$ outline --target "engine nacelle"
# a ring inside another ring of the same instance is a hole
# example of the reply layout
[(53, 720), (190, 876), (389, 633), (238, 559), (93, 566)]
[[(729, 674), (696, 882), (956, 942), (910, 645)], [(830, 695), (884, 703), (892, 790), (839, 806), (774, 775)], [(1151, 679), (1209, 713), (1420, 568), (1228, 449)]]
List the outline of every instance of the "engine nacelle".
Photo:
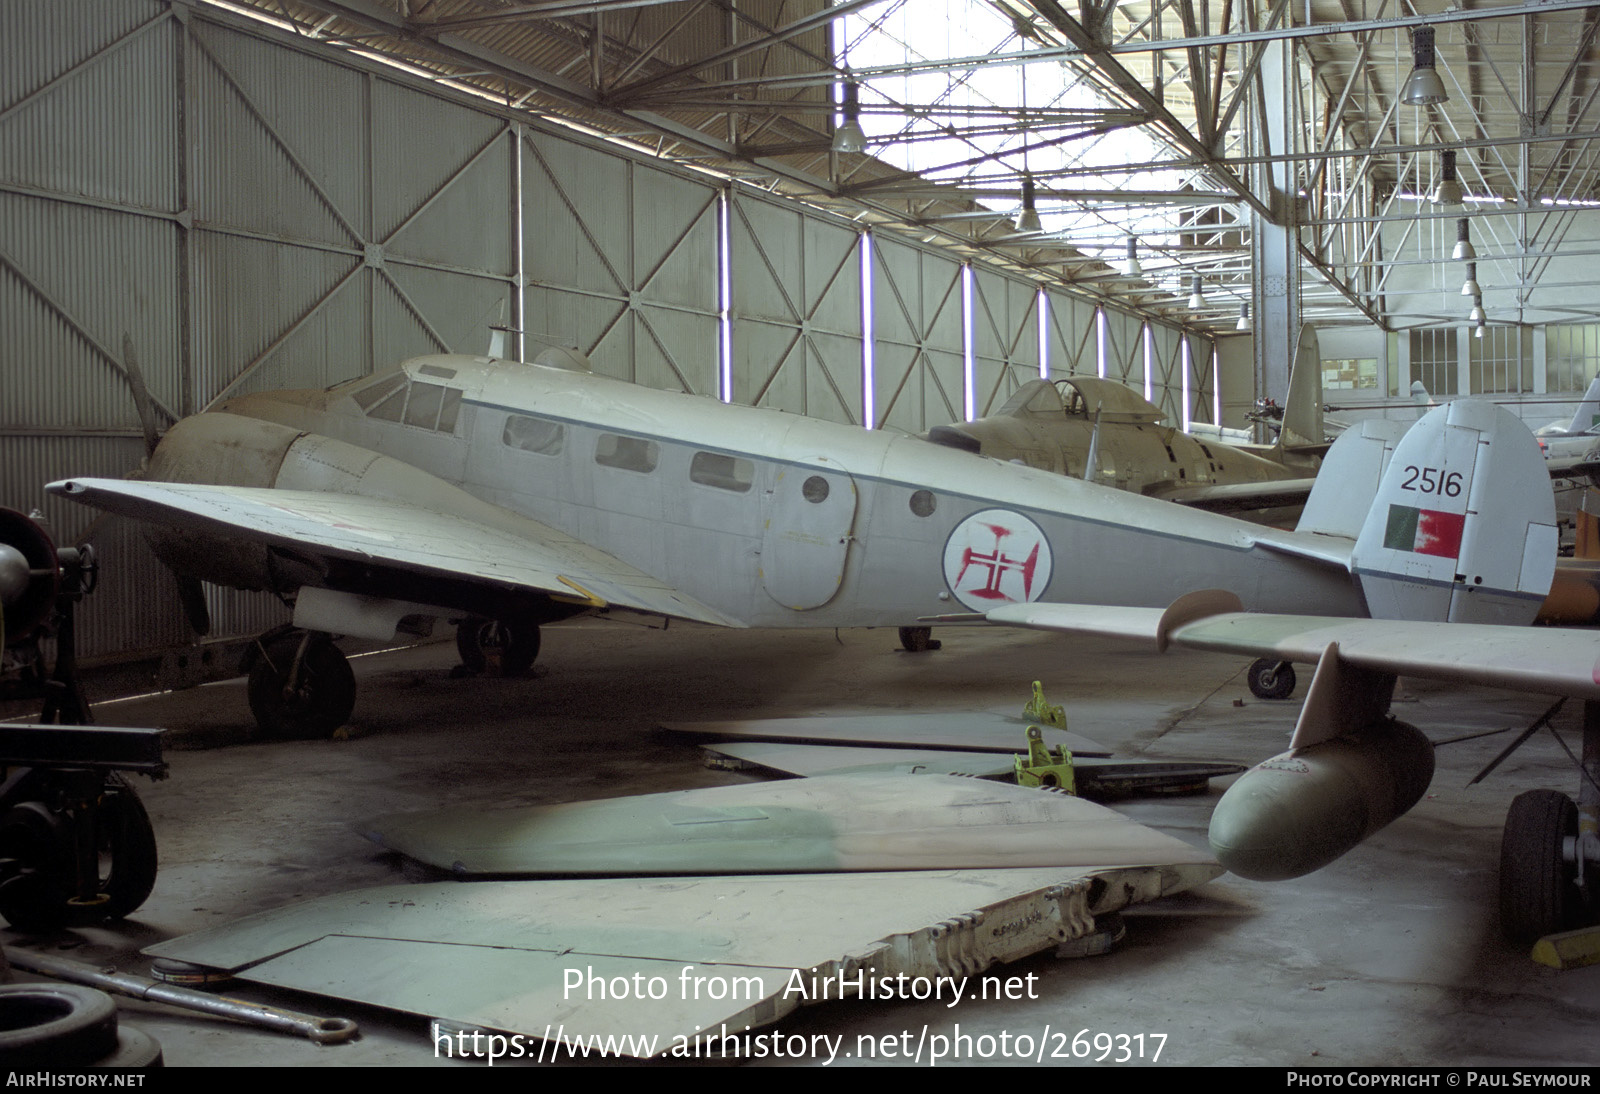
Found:
[(1428, 788), (1434, 769), (1433, 747), (1424, 734), (1411, 725), (1387, 717), (1355, 732), (1277, 755), (1245, 773), (1227, 791), (1214, 810), (1209, 831), (1210, 846), (1220, 862), (1231, 872), (1253, 880), (1282, 880), (1301, 876), (1327, 865), (1415, 805)]

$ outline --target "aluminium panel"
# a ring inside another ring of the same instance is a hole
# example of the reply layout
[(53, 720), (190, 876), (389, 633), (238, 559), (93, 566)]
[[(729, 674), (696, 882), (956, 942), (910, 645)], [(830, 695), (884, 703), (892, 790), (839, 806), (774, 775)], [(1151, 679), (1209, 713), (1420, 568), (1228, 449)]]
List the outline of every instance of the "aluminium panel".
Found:
[(385, 261), (415, 260), (504, 277), (514, 275), (515, 133), (496, 118), (381, 81), (373, 82), (373, 181), (375, 212), (371, 241), (382, 246)]
[(181, 374), (178, 227), (168, 220), (0, 192), (0, 329), (4, 330), (7, 364), (4, 400), (0, 400), (0, 426), (79, 430), (138, 429), (139, 420), (123, 366), (123, 335), (131, 338), (154, 400), (175, 415), (186, 407)]
[(1103, 309), (1105, 329), (1105, 377), (1125, 384), (1143, 393), (1145, 373), (1144, 350), (1142, 335), (1143, 321), (1137, 317), (1109, 309)]
[(365, 135), (363, 82), (358, 73), (202, 22), (193, 25), (183, 81), (191, 207), (198, 227), (228, 227), (291, 243), (337, 246), (359, 250), (367, 218), (364, 197), (368, 184), (360, 146)]
[(860, 235), (850, 228), (735, 187), (729, 206), (730, 315), (732, 319), (734, 400), (836, 421), (859, 423), (862, 376), (860, 268)]
[(1087, 299), (1069, 294), (1047, 291), (1046, 351), (1052, 378), (1074, 375), (1097, 375), (1096, 325), (1096, 306)]
[(1035, 284), (975, 267), (973, 280), (972, 331), (977, 413), (980, 417), (994, 413), (1019, 386), (1039, 376), (1038, 312), (1038, 290)]
[(178, 208), (178, 116), (170, 89), (178, 41), (177, 25), (164, 15), (167, 5), (132, 0), (117, 5), (78, 0), (65, 3), (0, 4), (0, 41), (5, 43), (5, 64), (0, 66), (0, 181), (32, 189), (70, 194), (139, 209), (174, 211)]
[(878, 425), (914, 433), (965, 418), (965, 339), (962, 325), (962, 265), (947, 257), (874, 234), (873, 239), (873, 311), (875, 404)]
[(1183, 371), (1185, 366), (1182, 355), (1183, 332), (1163, 325), (1150, 324), (1148, 328), (1151, 353), (1150, 368), (1151, 400), (1167, 415), (1168, 424), (1181, 427), (1184, 380)]
[(1214, 337), (1195, 331), (1184, 331), (1181, 336), (1187, 341), (1190, 350), (1189, 411), (1191, 419), (1210, 422), (1215, 417), (1216, 371), (1213, 360), (1216, 351)]

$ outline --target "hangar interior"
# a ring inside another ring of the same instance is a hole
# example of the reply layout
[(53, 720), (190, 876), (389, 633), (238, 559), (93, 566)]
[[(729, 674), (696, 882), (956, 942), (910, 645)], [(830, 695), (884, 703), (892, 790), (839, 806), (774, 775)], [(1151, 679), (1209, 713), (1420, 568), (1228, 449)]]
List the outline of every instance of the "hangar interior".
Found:
[[(1588, 269), (1600, 243), (1600, 49), (1594, 0), (1407, 0), (947, 0), (64, 0), (0, 9), (0, 319), (6, 347), (0, 502), (43, 512), (59, 544), (93, 533), (105, 573), (79, 617), (79, 653), (95, 664), (156, 659), (163, 684), (231, 674), (200, 652), (265, 631), (287, 617), (274, 597), (205, 586), (213, 635), (198, 647), (168, 575), (132, 526), (43, 495), (41, 484), (71, 476), (121, 477), (145, 456), (135, 379), (147, 386), (159, 429), (240, 394), (339, 384), (422, 354), (492, 352), (530, 361), (546, 345), (577, 349), (605, 377), (873, 429), (911, 433), (992, 413), (1028, 379), (1084, 375), (1124, 380), (1180, 424), (1243, 425), (1258, 396), (1282, 399), (1299, 326), (1318, 328), (1326, 397), (1380, 413), (1418, 381), (1437, 397), (1483, 395), (1512, 402), (1532, 425), (1563, 416), (1600, 367), (1600, 304)], [(1484, 1059), (1577, 1062), (1595, 1013), (1593, 969), (1556, 982), (1514, 966), (1479, 918), (1451, 910), (1447, 970), (1398, 973), (1427, 1023), (1417, 1045), (1356, 1030), (1335, 1054), (1341, 1062), (1449, 1062), (1452, 1038), (1482, 1033), (1500, 1010), (1468, 983), (1492, 975), (1563, 1017), (1537, 1046), (1508, 1033), (1472, 1053)], [(950, 684), (863, 682), (830, 651), (808, 648), (801, 677), (776, 686), (789, 711), (818, 708), (805, 678), (863, 709), (929, 695), (957, 708), (998, 704), (1009, 639), (987, 638)], [(1280, 945), (1270, 989), (1296, 993), (1292, 1014), (1317, 1022), (1312, 992), (1342, 991), (1342, 1013), (1406, 1011), (1371, 984), (1384, 962), (1375, 955), (1340, 971), (1325, 942)], [(237, 914), (288, 896), (245, 879), (254, 849), (205, 850), (197, 821), (178, 841), (180, 899), (207, 901), (198, 863), (234, 857), (214, 910)], [(277, 870), (319, 873), (295, 892), (375, 882), (391, 862), (347, 864), (271, 807), (264, 828), (304, 857)], [(1306, 895), (1275, 929), (1302, 937), (1326, 902), (1387, 906), (1384, 871), (1361, 862)], [(1152, 717), (1174, 728), (1238, 682), (1218, 659), (1189, 670)], [(1441, 856), (1455, 895), (1481, 903), (1499, 817)], [(541, 676), (513, 692), (560, 727), (559, 750), (578, 762), (584, 699), (541, 694), (560, 680)], [(414, 721), (381, 758), (421, 800), (439, 801), (491, 774), (472, 761), (431, 789), (403, 755)], [(584, 657), (671, 687), (662, 653), (583, 634)], [(430, 717), (473, 699), (424, 660), (372, 672), (392, 683), (431, 680)], [(1188, 1063), (1289, 1062), (1268, 1035), (1237, 1033)], [(202, 751), (219, 740), (199, 691), (147, 716), (177, 722)], [(787, 656), (735, 651), (699, 635), (694, 652), (727, 672), (761, 677)], [(1450, 791), (1415, 827), (1443, 829), (1509, 795)], [(1532, 715), (1495, 702), (1424, 695), (1462, 723)], [(720, 697), (700, 664), (685, 709), (730, 717), (748, 685)], [(1206, 937), (1246, 956), (1227, 896), (1201, 909)], [(271, 762), (279, 793), (327, 756), (298, 741)], [(537, 793), (636, 786), (606, 760), (585, 759), (589, 773)], [(262, 744), (213, 756), (207, 778), (247, 780)], [(1124, 655), (1081, 651), (1095, 674), (1167, 672)], [(1030, 638), (1015, 653), (1025, 681), (1048, 672), (1054, 648)], [(338, 758), (313, 785), (333, 795), (361, 766)], [(1143, 957), (1121, 973), (1159, 993), (1163, 971)], [(1557, 782), (1555, 755), (1525, 762), (1514, 777)], [(226, 816), (215, 789), (191, 776), (186, 792)], [(1200, 1036), (1204, 1023), (1181, 1010), (1159, 1020)], [(156, 819), (179, 827), (180, 803), (158, 797)], [(653, 744), (648, 754), (686, 779), (688, 766)], [(349, 820), (315, 809), (319, 838)], [(242, 1059), (272, 1063), (275, 1047), (256, 1041)], [(599, 670), (581, 673), (591, 695), (609, 686)], [(362, 1062), (411, 1060), (392, 1046)], [(500, 803), (538, 798), (495, 787)], [(1239, 732), (1219, 752), (1249, 753)], [(394, 804), (362, 790), (363, 809)], [(1240, 901), (1278, 899), (1259, 885)]]

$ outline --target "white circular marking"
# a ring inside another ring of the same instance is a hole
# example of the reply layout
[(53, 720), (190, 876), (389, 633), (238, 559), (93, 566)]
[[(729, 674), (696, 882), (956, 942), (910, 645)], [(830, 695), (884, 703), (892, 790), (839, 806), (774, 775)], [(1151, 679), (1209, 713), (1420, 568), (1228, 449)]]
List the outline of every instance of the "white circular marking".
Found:
[(1004, 509), (988, 509), (972, 514), (958, 524), (947, 541), (943, 556), (943, 573), (950, 590), (963, 605), (975, 611), (985, 611), (1004, 604), (1035, 601), (1050, 583), (1053, 561), (1050, 544), (1039, 526), (1026, 516)]

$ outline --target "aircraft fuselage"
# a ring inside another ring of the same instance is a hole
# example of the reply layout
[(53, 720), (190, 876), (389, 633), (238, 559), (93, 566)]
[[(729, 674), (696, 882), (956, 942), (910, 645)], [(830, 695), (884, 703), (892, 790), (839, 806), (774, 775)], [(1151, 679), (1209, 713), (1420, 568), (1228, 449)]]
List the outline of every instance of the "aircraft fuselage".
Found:
[[(307, 488), (307, 470), (336, 465), (342, 478), (319, 488), (364, 491), (360, 452), (380, 454), (425, 474), (398, 482), (392, 464), (370, 487), (481, 520), (480, 504), (549, 525), (628, 563), (748, 626), (912, 626), (921, 616), (978, 611), (1021, 599), (1160, 606), (1198, 588), (1228, 588), (1248, 607), (1338, 615), (1365, 615), (1361, 593), (1346, 573), (1256, 546), (1264, 536), (1293, 536), (901, 436), (636, 386), (596, 375), (482, 358), (443, 356), (412, 360), (401, 371), (320, 391), (263, 393), (231, 400), (204, 430), (174, 429), (151, 464), (151, 479)], [(250, 474), (220, 467), (241, 450), (231, 419), (261, 437)], [(203, 578), (242, 585), (236, 574), (204, 572), (206, 554), (190, 545), (182, 566)]]

